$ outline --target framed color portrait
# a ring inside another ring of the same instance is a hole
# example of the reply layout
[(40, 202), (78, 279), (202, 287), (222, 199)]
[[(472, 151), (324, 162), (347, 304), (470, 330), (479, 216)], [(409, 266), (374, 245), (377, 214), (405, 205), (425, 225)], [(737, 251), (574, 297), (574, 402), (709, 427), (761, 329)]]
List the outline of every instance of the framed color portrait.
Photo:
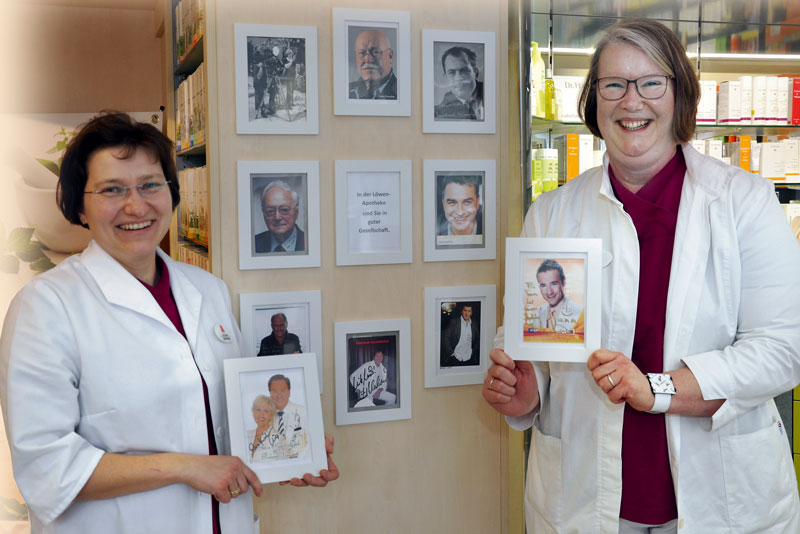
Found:
[(489, 356), (496, 329), (496, 285), (481, 285), (477, 286), (425, 287), (425, 388), (483, 383), (489, 363)]
[(496, 34), (492, 32), (481, 32), (438, 30), (422, 30), (423, 100), (423, 133), (479, 133), (494, 134), (496, 130)]
[(314, 267), (320, 267), (319, 188), (319, 164), (315, 161), (239, 161), (237, 165), (238, 173), (239, 245), (239, 269), (256, 269)]
[(411, 263), (413, 259), (412, 236), (412, 166), (410, 160), (394, 161), (349, 161), (337, 160), (335, 164), (336, 172), (335, 182), (336, 198), (336, 247), (337, 265)]
[(319, 119), (317, 67), (317, 27), (246, 24), (234, 24), (235, 46), (236, 117), (238, 134), (319, 134)]
[(602, 240), (596, 239), (508, 238), (506, 244), (505, 352), (516, 360), (527, 360), (569, 362), (585, 362), (593, 351), (600, 348)]
[(424, 208), (424, 261), (449, 261), (494, 259), (496, 255), (496, 193), (495, 160), (424, 160), (423, 198)]
[(411, 378), (410, 319), (394, 319), (335, 323), (335, 375), (336, 397), (336, 424), (341, 425), (405, 419), (411, 418)]
[(307, 353), (316, 353), (319, 381), (319, 392), (323, 392), (323, 373), (321, 306), (321, 292), (317, 290), (302, 291), (246, 293), (240, 294), (240, 320), (245, 356), (274, 356)]
[(397, 11), (333, 8), (333, 79), (334, 115), (410, 116), (411, 111), (410, 24), (410, 14), (406, 11)]
[(237, 456), (255, 472), (263, 484), (292, 479), (308, 473), (318, 476), (320, 469), (327, 469), (327, 461), (315, 354), (303, 354), (270, 358), (237, 358), (225, 360), (224, 367), (231, 454)]

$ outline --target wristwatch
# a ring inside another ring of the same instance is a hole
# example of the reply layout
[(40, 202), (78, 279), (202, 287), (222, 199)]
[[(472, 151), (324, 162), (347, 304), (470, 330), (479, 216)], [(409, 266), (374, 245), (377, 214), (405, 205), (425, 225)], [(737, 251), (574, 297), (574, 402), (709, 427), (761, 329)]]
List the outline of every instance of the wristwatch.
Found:
[(651, 390), (655, 397), (655, 401), (653, 407), (647, 413), (656, 414), (665, 413), (669, 408), (672, 396), (677, 393), (671, 376), (667, 374), (655, 373), (646, 373), (650, 384)]

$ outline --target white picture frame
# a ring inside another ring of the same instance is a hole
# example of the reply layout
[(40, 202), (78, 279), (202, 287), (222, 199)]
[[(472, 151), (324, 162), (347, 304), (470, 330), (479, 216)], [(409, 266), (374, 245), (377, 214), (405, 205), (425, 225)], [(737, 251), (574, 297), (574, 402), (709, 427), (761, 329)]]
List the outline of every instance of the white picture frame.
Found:
[[(317, 28), (313, 26), (292, 26), (236, 23), (234, 27), (235, 67), (235, 101), (237, 134), (319, 134), (318, 68)], [(289, 92), (293, 93), (289, 101)], [(277, 56), (273, 51), (277, 48)]]
[[(321, 255), (320, 246), (320, 204), (319, 161), (237, 161), (238, 183), (239, 259), (239, 269), (265, 269), (319, 267)], [(274, 233), (270, 228), (262, 203), (266, 189), (272, 186), (279, 191), (270, 194), (280, 198), (282, 191), (290, 190), (292, 198), (297, 197), (299, 204), (293, 212), (297, 231), (294, 235), (294, 249), (281, 251), (272, 248), (272, 236), (284, 231), (281, 227), (291, 222), (292, 215), (283, 216), (276, 210), (285, 209), (291, 202), (285, 202), (279, 206), (268, 208), (275, 212), (272, 217)]]
[[(426, 287), (424, 291), (425, 309), (425, 388), (479, 384), (484, 382), (489, 364), (489, 354), (492, 348), (496, 329), (496, 285), (476, 285), (472, 286)], [(466, 322), (461, 320), (469, 309), (471, 347), (461, 330)], [(463, 336), (465, 347), (459, 347)], [(472, 353), (464, 352), (464, 348), (468, 348)]]
[[(422, 29), (423, 133), (457, 133), (464, 134), (475, 133), (496, 134), (497, 110), (497, 75), (496, 32), (462, 31)], [(449, 66), (455, 74), (449, 77), (445, 72), (443, 58), (452, 62)], [(466, 79), (464, 72), (469, 74)]]
[[(410, 419), (412, 414), (411, 393), (411, 371), (410, 318), (335, 323), (335, 378), (336, 400), (336, 425), (344, 425)], [(380, 365), (385, 368), (385, 372), (377, 372), (367, 364), (375, 364), (378, 351), (384, 355)], [(385, 384), (385, 389), (379, 386)]]
[[(496, 256), (496, 160), (423, 160), (424, 261), (494, 260)], [(450, 235), (465, 231), (465, 235)]]
[[(505, 300), (504, 329), (504, 351), (516, 360), (567, 362), (586, 362), (590, 354), (601, 347), (601, 333), (602, 239), (559, 238), (506, 238)], [(557, 316), (548, 318), (551, 305), (559, 306)], [(560, 304), (554, 304), (557, 298)]]
[(336, 265), (413, 263), (412, 192), (412, 164), (411, 160), (381, 161), (353, 160), (335, 160), (336, 233)]
[(297, 336), (297, 342), (301, 353), (316, 353), (319, 384), (319, 393), (323, 394), (323, 377), (324, 373), (323, 358), (321, 307), (321, 290), (316, 290), (299, 291), (246, 293), (240, 294), (240, 320), (243, 343), (243, 352), (246, 357), (263, 356), (274, 357), (281, 354), (270, 354), (275, 348), (269, 337), (275, 332), (271, 326), (274, 314), (284, 314), (286, 335), (283, 346), (293, 354), (295, 349), (293, 336)]
[[(319, 477), (320, 469), (327, 469), (327, 459), (315, 354), (302, 354), (269, 358), (236, 358), (224, 360), (224, 369), (231, 454), (237, 456), (257, 474), (261, 482), (265, 484), (302, 477), (306, 472)], [(278, 433), (277, 415), (273, 415), (269, 430), (256, 437), (255, 405), (258, 395), (273, 398), (269, 387), (270, 379), (278, 374), (285, 378), (274, 382), (288, 383), (283, 379), (289, 378), (289, 403), (284, 408), (288, 421), (282, 434)]]
[[(333, 83), (334, 115), (395, 116), (411, 116), (411, 58), (410, 15), (409, 11), (396, 11), (342, 8), (333, 8)], [(365, 56), (368, 65), (375, 67), (362, 69), (358, 66), (355, 47), (359, 36), (364, 31), (378, 32), (384, 36), (374, 37), (366, 49), (374, 48), (381, 54), (378, 58), (368, 52)], [(376, 91), (369, 90), (366, 85), (358, 82), (362, 79), (361, 71), (366, 76), (381, 76), (382, 83)], [(376, 38), (389, 43), (380, 49)], [(383, 73), (389, 66), (393, 75)], [(377, 94), (377, 98), (370, 96)]]

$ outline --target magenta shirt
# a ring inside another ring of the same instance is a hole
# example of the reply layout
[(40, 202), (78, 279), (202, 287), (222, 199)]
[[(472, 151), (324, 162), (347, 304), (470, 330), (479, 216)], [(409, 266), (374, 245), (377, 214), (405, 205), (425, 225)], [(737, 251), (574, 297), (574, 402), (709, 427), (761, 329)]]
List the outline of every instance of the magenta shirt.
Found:
[[(148, 289), (154, 298), (180, 334), (185, 338), (186, 336), (175, 300), (170, 288), (170, 280), (168, 268), (162, 259), (156, 255), (156, 268), (160, 274), (160, 278), (155, 286), (151, 286), (140, 280), (143, 286)], [(214, 455), (218, 454), (213, 431), (208, 388), (204, 378), (198, 369), (202, 384), (204, 397), (209, 454)], [(214, 534), (220, 534), (219, 515), (219, 502), (212, 497), (212, 517)]]
[[(638, 236), (640, 251), (639, 287), (635, 334), (631, 359), (643, 373), (663, 371), (663, 353), (667, 298), (676, 224), (686, 166), (681, 147), (678, 146), (675, 156), (643, 187), (635, 194), (626, 189), (615, 177), (609, 164), (609, 174), (614, 192), (633, 221)], [(620, 518), (644, 524), (659, 525), (677, 518), (677, 509), (669, 459), (664, 415), (636, 411), (626, 404), (624, 411), (622, 456), (622, 497)]]

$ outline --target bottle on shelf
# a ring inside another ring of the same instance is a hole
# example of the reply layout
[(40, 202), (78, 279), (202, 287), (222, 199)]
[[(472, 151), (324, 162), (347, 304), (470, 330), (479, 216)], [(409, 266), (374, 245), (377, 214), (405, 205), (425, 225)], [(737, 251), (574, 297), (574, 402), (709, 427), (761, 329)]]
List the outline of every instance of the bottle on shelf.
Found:
[(530, 83), (531, 113), (538, 117), (545, 117), (545, 111), (544, 104), (545, 100), (544, 90), (545, 88), (545, 66), (539, 50), (537, 42), (531, 40), (531, 54)]
[(556, 120), (557, 113), (556, 110), (556, 99), (554, 82), (552, 78), (552, 73), (551, 69), (547, 69), (547, 72), (545, 80), (545, 118), (549, 120)]

